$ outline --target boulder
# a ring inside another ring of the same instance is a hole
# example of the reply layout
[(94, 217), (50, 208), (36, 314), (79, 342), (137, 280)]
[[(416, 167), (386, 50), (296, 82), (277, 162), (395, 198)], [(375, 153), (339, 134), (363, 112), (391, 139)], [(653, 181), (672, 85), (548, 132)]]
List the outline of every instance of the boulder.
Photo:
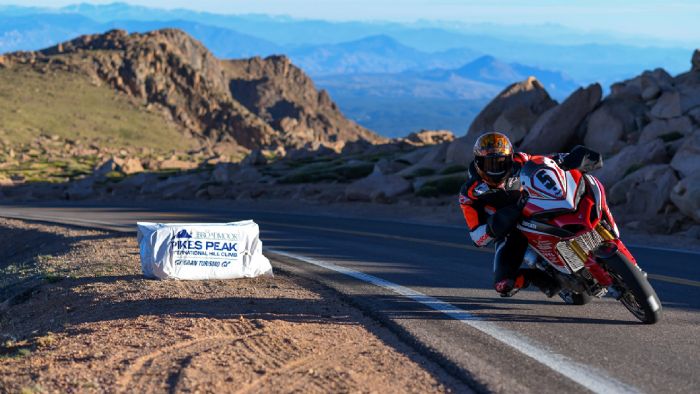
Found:
[(222, 186), (218, 185), (208, 185), (206, 189), (207, 193), (210, 198), (218, 199), (223, 197), (224, 196), (226, 192), (226, 188)]
[(473, 147), (479, 134), (474, 134), (458, 138), (449, 145), (446, 152), (446, 163), (451, 164), (460, 164), (466, 166), (473, 160)]
[(695, 221), (700, 223), (700, 173), (696, 173), (688, 177), (684, 178), (673, 187), (670, 196), (672, 203), (684, 214), (690, 217)]
[(241, 165), (246, 166), (256, 166), (263, 165), (267, 164), (267, 158), (265, 157), (260, 149), (253, 149), (250, 153), (245, 159), (241, 161)]
[(621, 120), (616, 117), (612, 114), (609, 106), (602, 106), (595, 111), (591, 115), (588, 122), (587, 129), (584, 140), (584, 144), (588, 147), (601, 153), (606, 154), (614, 152), (624, 134), (624, 126)]
[(681, 112), (684, 114), (688, 113), (692, 109), (700, 107), (700, 85), (680, 84), (678, 88)]
[(423, 157), (418, 162), (399, 171), (397, 174), (403, 177), (408, 177), (413, 175), (418, 169), (429, 169), (436, 170), (445, 166), (446, 159), (448, 150), (451, 145), (450, 143), (443, 143), (443, 144), (431, 147)]
[(144, 171), (144, 168), (139, 158), (128, 158), (123, 160), (122, 159), (120, 166), (121, 170), (124, 174), (129, 175), (139, 173)]
[(700, 173), (700, 130), (697, 130), (685, 140), (673, 157), (671, 162), (671, 166), (680, 173), (682, 177), (688, 177), (692, 175)]
[(603, 168), (592, 172), (606, 187), (610, 187), (625, 177), (625, 176), (646, 165), (656, 163), (663, 163), (668, 159), (664, 143), (660, 139), (656, 139), (649, 142), (627, 146), (614, 156), (604, 161)]
[[(650, 123), (644, 127), (640, 136), (639, 142), (647, 142), (660, 137), (663, 139), (672, 139), (677, 137), (681, 138), (691, 133), (693, 129), (692, 121), (687, 117), (675, 117), (677, 118), (663, 119), (655, 119)], [(674, 135), (675, 132), (679, 135)]]
[(411, 184), (401, 176), (397, 175), (388, 175), (382, 174), (381, 170), (376, 165), (374, 171), (367, 177), (359, 180), (352, 183), (346, 188), (345, 195), (348, 200), (388, 202), (400, 195), (411, 191)]
[(94, 189), (96, 178), (95, 180), (95, 176), (91, 176), (70, 183), (67, 189), (66, 189), (64, 197), (69, 200), (81, 200), (89, 198), (94, 197), (95, 193), (95, 189)]
[(410, 166), (403, 161), (393, 160), (387, 158), (383, 158), (376, 162), (375, 167), (379, 169), (383, 174), (392, 174), (400, 171)]
[(525, 138), (520, 148), (530, 153), (549, 153), (562, 151), (570, 145), (578, 127), (584, 119), (600, 102), (602, 91), (600, 84), (593, 84), (585, 88), (580, 88), (569, 96), (561, 105), (552, 108), (543, 114), (539, 118)]
[(688, 111), (687, 115), (697, 123), (700, 123), (700, 107), (696, 107)]
[(674, 170), (667, 164), (653, 164), (644, 167), (628, 175), (614, 185), (608, 192), (608, 200), (611, 205), (623, 205), (618, 209), (626, 214), (641, 214), (647, 216), (653, 216), (662, 211), (665, 206), (669, 201), (671, 190), (678, 181)]
[(94, 170), (93, 175), (97, 177), (104, 177), (111, 172), (117, 171), (121, 171), (121, 167), (118, 162), (118, 159), (112, 158), (107, 160), (96, 166)]
[(262, 175), (256, 168), (252, 167), (243, 167), (236, 171), (231, 175), (233, 184), (256, 183), (260, 181), (262, 177)]
[(522, 141), (532, 125), (536, 122), (538, 115), (533, 113), (529, 107), (514, 107), (514, 108), (504, 110), (496, 120), (493, 125), (493, 130), (501, 132), (508, 136), (512, 143), (516, 145)]
[(700, 49), (695, 49), (691, 59), (691, 71), (700, 71)]
[(665, 91), (651, 109), (651, 116), (658, 118), (665, 119), (682, 116), (681, 98), (680, 93), (676, 91)]
[(198, 166), (197, 162), (187, 161), (182, 160), (175, 157), (170, 158), (162, 161), (156, 164), (157, 168), (160, 170), (178, 170), (183, 171), (197, 168)]
[(646, 101), (652, 100), (657, 98), (661, 92), (661, 90), (658, 85), (650, 85), (652, 86), (647, 86), (641, 93), (641, 98)]
[[(535, 77), (529, 77), (527, 80), (510, 85), (501, 92), (482, 110), (469, 127), (467, 136), (479, 135), (485, 132), (494, 131), (501, 131), (513, 139), (514, 143), (522, 139), (522, 130), (529, 130), (539, 116), (547, 110), (555, 106), (556, 102), (552, 100), (541, 83)], [(496, 129), (497, 120), (503, 129)]]
[(411, 143), (411, 144), (419, 146), (440, 144), (446, 142), (450, 142), (455, 139), (454, 135), (451, 131), (447, 130), (422, 130), (416, 134), (415, 132), (408, 135), (405, 139)]
[(673, 85), (673, 79), (663, 68), (658, 68), (652, 71), (645, 71), (640, 75), (631, 79), (615, 83), (611, 87), (610, 98), (631, 98), (635, 99), (640, 98), (644, 100), (650, 100), (658, 97), (659, 93), (664, 90), (670, 90)]
[[(426, 156), (433, 148), (431, 145), (426, 147), (421, 147), (411, 151), (403, 154), (397, 157), (397, 160), (406, 162), (410, 164), (414, 164), (418, 162)], [(449, 152), (449, 145), (448, 150)], [(446, 154), (447, 156), (447, 151)]]
[(212, 172), (212, 181), (223, 184), (227, 184), (232, 183), (235, 176), (235, 172), (238, 168), (238, 165), (233, 163), (217, 163)]

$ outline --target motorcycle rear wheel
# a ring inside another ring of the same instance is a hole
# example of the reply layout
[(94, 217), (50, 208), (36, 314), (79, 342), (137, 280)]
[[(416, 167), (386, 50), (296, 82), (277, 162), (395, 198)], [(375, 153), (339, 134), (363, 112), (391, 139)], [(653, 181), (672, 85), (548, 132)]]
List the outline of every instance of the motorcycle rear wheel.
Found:
[(622, 291), (622, 296), (619, 300), (637, 319), (646, 324), (656, 324), (662, 317), (662, 308), (658, 296), (640, 269), (628, 260), (625, 256), (618, 252), (618, 253), (604, 260), (608, 269)]

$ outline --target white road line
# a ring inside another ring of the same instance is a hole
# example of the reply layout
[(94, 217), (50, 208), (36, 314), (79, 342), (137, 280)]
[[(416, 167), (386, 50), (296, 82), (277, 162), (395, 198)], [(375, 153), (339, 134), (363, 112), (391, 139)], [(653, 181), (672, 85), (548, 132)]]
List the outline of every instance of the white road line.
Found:
[(574, 361), (563, 355), (550, 351), (543, 346), (514, 332), (502, 328), (477, 316), (439, 299), (365, 273), (309, 257), (274, 249), (267, 249), (267, 251), (350, 276), (365, 282), (375, 285), (411, 299), (480, 331), (524, 354), (584, 387), (596, 393), (640, 393), (638, 389), (621, 382), (594, 368)]

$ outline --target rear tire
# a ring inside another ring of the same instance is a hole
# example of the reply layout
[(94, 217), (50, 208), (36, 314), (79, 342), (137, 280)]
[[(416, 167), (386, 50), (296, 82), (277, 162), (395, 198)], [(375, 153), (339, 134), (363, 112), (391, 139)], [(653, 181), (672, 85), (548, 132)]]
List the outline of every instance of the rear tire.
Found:
[(619, 251), (614, 255), (605, 259), (605, 263), (616, 284), (622, 289), (622, 296), (619, 300), (637, 319), (646, 324), (655, 324), (662, 318), (662, 309), (660, 301), (656, 293), (639, 267), (632, 263), (623, 255)]

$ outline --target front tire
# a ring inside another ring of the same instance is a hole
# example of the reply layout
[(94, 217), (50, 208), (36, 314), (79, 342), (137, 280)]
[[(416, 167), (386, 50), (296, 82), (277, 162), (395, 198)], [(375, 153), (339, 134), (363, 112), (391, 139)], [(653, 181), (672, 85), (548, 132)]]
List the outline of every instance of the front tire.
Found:
[(631, 262), (623, 255), (619, 251), (614, 255), (605, 259), (605, 263), (617, 286), (620, 288), (622, 295), (619, 300), (637, 319), (646, 324), (655, 324), (662, 318), (662, 307), (659, 299), (655, 291), (639, 267)]

